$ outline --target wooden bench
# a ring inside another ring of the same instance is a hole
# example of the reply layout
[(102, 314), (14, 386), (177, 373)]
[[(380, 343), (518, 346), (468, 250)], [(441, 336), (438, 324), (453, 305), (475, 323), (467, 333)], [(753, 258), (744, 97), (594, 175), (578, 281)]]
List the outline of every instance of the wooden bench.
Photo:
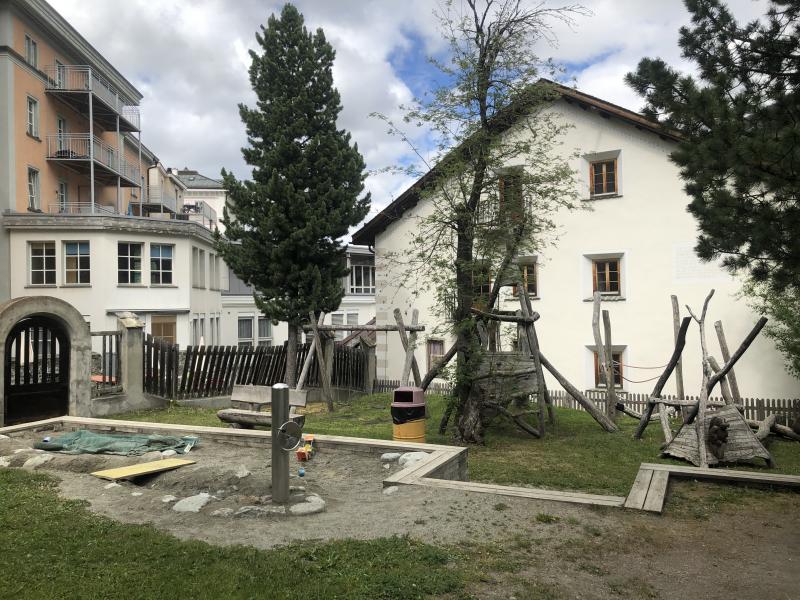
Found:
[[(229, 424), (234, 427), (251, 429), (256, 426), (271, 426), (271, 413), (264, 410), (270, 407), (272, 387), (268, 386), (244, 385), (235, 385), (232, 392), (231, 401), (231, 408), (218, 411), (217, 415), (220, 420)], [(307, 390), (290, 390), (289, 396), (290, 418), (302, 426), (306, 416), (297, 414), (296, 408), (306, 406), (307, 396)]]

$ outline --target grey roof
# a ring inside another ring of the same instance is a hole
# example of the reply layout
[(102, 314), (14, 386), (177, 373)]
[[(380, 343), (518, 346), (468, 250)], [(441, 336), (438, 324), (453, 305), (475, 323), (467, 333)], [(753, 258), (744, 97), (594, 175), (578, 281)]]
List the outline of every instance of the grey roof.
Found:
[(218, 180), (212, 179), (201, 174), (194, 170), (189, 170), (187, 167), (182, 170), (178, 170), (177, 175), (180, 181), (189, 189), (224, 189), (223, 183)]

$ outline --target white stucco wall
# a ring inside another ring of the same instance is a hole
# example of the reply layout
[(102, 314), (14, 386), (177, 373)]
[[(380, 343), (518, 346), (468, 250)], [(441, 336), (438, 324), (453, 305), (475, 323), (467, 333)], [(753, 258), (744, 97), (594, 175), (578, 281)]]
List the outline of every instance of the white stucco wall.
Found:
[[(542, 350), (549, 360), (580, 389), (594, 388), (591, 321), (592, 305), (591, 263), (586, 254), (622, 253), (622, 300), (602, 303), (611, 315), (613, 345), (624, 345), (623, 365), (664, 366), (673, 350), (673, 330), (670, 294), (677, 294), (685, 317), (687, 303), (698, 313), (710, 288), (717, 290), (710, 305), (706, 331), (712, 354), (723, 363), (712, 323), (722, 321), (732, 352), (758, 319), (737, 296), (741, 284), (717, 266), (700, 263), (692, 251), (696, 236), (696, 222), (686, 210), (689, 199), (683, 192), (678, 170), (667, 158), (675, 144), (623, 122), (560, 101), (553, 107), (575, 126), (563, 136), (564, 156), (578, 148), (580, 155), (619, 150), (620, 197), (588, 201), (588, 162), (581, 158), (572, 161), (585, 203), (595, 210), (562, 211), (556, 218), (561, 230), (557, 245), (538, 256), (539, 298), (533, 300), (533, 309), (541, 314), (537, 329)], [(425, 365), (425, 338), (445, 339), (448, 348), (452, 339), (432, 333), (438, 322), (432, 313), (433, 297), (420, 280), (401, 285), (402, 271), (385, 258), (406, 248), (420, 216), (431, 208), (424, 202), (409, 210), (375, 238), (377, 274), (376, 312), (378, 323), (393, 323), (392, 309), (399, 306), (410, 320), (411, 308), (418, 307), (427, 330), (421, 337), (416, 359)], [(786, 374), (782, 357), (762, 333), (735, 369), (743, 396), (774, 397), (797, 397), (800, 383)], [(401, 375), (403, 354), (397, 334), (378, 334), (378, 378), (396, 379)], [(689, 330), (683, 365), (686, 394), (699, 394), (701, 369), (698, 327), (694, 323)], [(657, 377), (661, 370), (624, 368), (624, 376), (635, 381)], [(651, 391), (654, 382), (636, 383), (625, 381), (624, 389), (637, 392)], [(667, 385), (667, 393), (675, 393), (674, 376)], [(516, 308), (516, 303), (504, 302), (504, 308)]]

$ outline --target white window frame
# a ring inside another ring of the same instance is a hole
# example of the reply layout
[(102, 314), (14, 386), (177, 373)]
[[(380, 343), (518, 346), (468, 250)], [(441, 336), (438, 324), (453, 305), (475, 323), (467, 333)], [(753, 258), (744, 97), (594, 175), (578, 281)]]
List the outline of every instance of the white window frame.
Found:
[[(257, 346), (272, 346), (272, 342), (273, 334), (271, 321), (263, 315), (259, 315), (256, 320), (256, 329), (255, 333), (257, 336)], [(263, 336), (261, 334), (261, 324), (266, 322), (267, 331), (267, 335)]]
[(57, 191), (57, 195), (59, 206), (59, 211), (66, 212), (67, 208), (69, 192), (68, 182), (59, 179)]
[[(374, 295), (376, 290), (375, 281), (375, 264), (351, 264), (349, 280), (349, 294), (354, 295)], [(356, 283), (360, 275), (361, 284)]]
[[(145, 244), (141, 242), (118, 241), (117, 246), (117, 284), (124, 286), (139, 286), (143, 285), (144, 278), (145, 250)], [(141, 251), (138, 257), (140, 260), (140, 269), (131, 269), (131, 260), (136, 256), (131, 254), (130, 250), (132, 246), (139, 246)], [(118, 262), (121, 257), (127, 259), (127, 269), (121, 269)], [(124, 272), (128, 274), (128, 282), (120, 281), (120, 272)], [(139, 282), (134, 282), (131, 281), (133, 273), (139, 273)], [(127, 245), (127, 254), (121, 254), (120, 245)]]
[[(251, 314), (239, 314), (237, 317), (237, 347), (252, 347), (254, 344), (254, 337), (255, 317)], [(242, 337), (240, 327), (241, 323), (249, 321), (250, 331), (250, 337)]]
[[(32, 287), (53, 287), (57, 285), (57, 257), (55, 241), (28, 241), (28, 285)], [(34, 283), (33, 272), (42, 272), (42, 283)], [(34, 258), (42, 258), (42, 269), (34, 269)], [(34, 257), (33, 253), (34, 247), (41, 247), (44, 253), (39, 256)], [(48, 268), (47, 263), (47, 258), (52, 258), (52, 267)], [(47, 249), (52, 249), (52, 256), (46, 253)], [(48, 274), (52, 275), (52, 281), (48, 283)]]
[(29, 95), (27, 96), (26, 113), (26, 131), (28, 135), (35, 138), (39, 139), (39, 103), (38, 99)]
[[(358, 325), (358, 319), (359, 313), (352, 311), (338, 311), (331, 313), (331, 325)], [(349, 333), (345, 331), (334, 331), (334, 336), (337, 341), (343, 340)]]
[(38, 70), (38, 44), (34, 38), (29, 34), (25, 34), (25, 57), (27, 63)]
[[(175, 245), (171, 244), (151, 243), (149, 256), (150, 264), (150, 285), (158, 287), (170, 286), (174, 286), (174, 272), (175, 250)], [(163, 255), (163, 248), (169, 248), (171, 253), (166, 259)], [(170, 260), (170, 268), (165, 270), (163, 260)], [(153, 257), (153, 251), (159, 248), (159, 256)], [(169, 275), (169, 281), (165, 283), (164, 279), (165, 275)], [(154, 268), (154, 262), (155, 260), (158, 268)], [(159, 280), (154, 283), (154, 276)]]
[[(63, 286), (91, 286), (91, 246), (89, 240), (70, 240), (63, 242), (62, 246), (63, 258)], [(78, 247), (78, 254), (74, 255), (68, 253), (68, 245), (76, 244)], [(81, 268), (81, 258), (88, 258), (88, 268)], [(74, 268), (69, 266), (69, 259), (74, 256), (76, 259), (76, 264)], [(68, 273), (75, 272), (76, 281), (70, 283)], [(86, 245), (86, 250), (85, 255), (82, 251), (81, 245)], [(83, 272), (86, 274), (86, 281), (81, 281)]]
[(66, 135), (68, 131), (67, 122), (65, 118), (58, 114), (56, 119), (57, 123), (57, 150), (62, 151), (66, 149)]
[(39, 210), (41, 207), (41, 197), (40, 190), (41, 186), (40, 181), (40, 171), (34, 167), (28, 166), (28, 181), (27, 185), (28, 189), (28, 208), (32, 210)]

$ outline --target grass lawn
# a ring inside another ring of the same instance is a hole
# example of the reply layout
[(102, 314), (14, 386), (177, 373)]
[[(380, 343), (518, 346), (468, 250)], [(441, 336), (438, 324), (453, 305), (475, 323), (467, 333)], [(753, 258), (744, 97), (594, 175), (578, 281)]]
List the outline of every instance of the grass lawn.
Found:
[[(631, 439), (637, 422), (623, 415), (620, 419), (621, 432), (608, 434), (585, 412), (556, 408), (556, 424), (543, 439), (535, 439), (499, 418), (490, 429), (483, 447), (470, 447), (468, 463), (470, 480), (511, 485), (528, 485), (609, 494), (626, 495), (642, 462), (687, 463), (657, 458), (663, 441), (659, 423), (650, 424), (642, 441)], [(323, 406), (313, 406), (307, 417), (305, 432), (384, 439), (391, 439), (392, 429), (389, 407), (390, 394), (375, 394), (337, 405), (336, 413), (326, 413)], [(164, 410), (131, 413), (114, 417), (121, 419), (210, 426), (223, 426), (213, 410), (175, 406)], [(778, 466), (774, 471), (800, 476), (800, 443), (772, 439), (770, 449)], [(430, 417), (427, 424), (427, 442), (453, 444), (451, 437), (440, 435), (437, 430), (446, 399), (439, 396), (427, 396)]]
[(409, 599), (460, 591), (472, 575), (468, 573), (466, 556), (458, 549), (438, 547), (399, 537), (363, 541), (307, 542), (265, 551), (242, 546), (220, 547), (197, 541), (183, 541), (148, 526), (124, 525), (89, 512), (81, 502), (58, 499), (55, 480), (45, 474), (0, 468), (0, 554), (4, 558), (0, 576), (0, 598), (29, 599), (117, 598), (134, 599), (344, 598), (349, 599)]

